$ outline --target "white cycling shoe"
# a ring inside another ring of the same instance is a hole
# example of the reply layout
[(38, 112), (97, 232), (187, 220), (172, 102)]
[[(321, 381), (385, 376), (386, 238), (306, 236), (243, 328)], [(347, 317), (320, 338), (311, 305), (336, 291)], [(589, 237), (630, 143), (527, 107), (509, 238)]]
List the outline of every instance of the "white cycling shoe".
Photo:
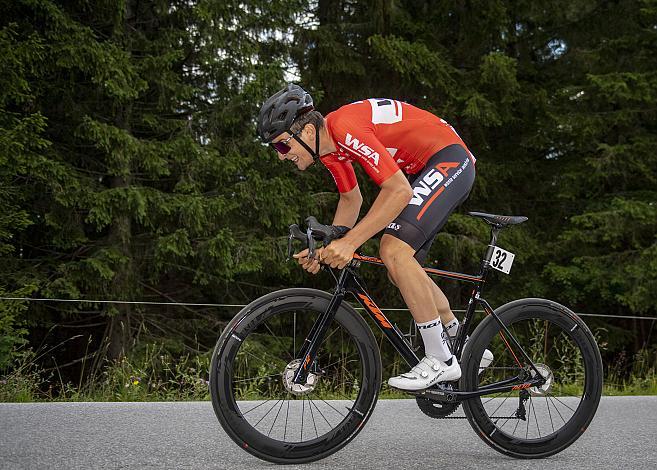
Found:
[[(482, 359), (480, 360), (479, 373), (480, 375), (492, 362), (494, 357), (492, 352), (486, 348), (482, 355)], [(454, 339), (450, 337), (450, 339), (448, 342), (445, 338), (445, 332), (443, 332), (443, 340), (448, 346), (451, 350), (451, 340)], [(464, 348), (467, 343), (469, 339), (469, 336), (466, 337)]]
[(480, 374), (490, 365), (493, 360), (493, 354), (490, 350), (487, 349), (483, 352), (482, 359), (480, 360), (479, 373)]
[(431, 356), (425, 356), (421, 361), (408, 372), (395, 377), (391, 377), (388, 381), (388, 385), (397, 389), (408, 391), (417, 391), (425, 389), (441, 382), (457, 381), (461, 376), (461, 370), (455, 356), (452, 356), (450, 365)]

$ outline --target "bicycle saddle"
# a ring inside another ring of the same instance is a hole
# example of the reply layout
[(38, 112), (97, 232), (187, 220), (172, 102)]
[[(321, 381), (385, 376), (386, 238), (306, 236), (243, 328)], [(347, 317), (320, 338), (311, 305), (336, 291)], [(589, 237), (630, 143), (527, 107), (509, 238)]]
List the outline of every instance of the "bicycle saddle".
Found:
[(484, 219), (488, 224), (502, 228), (510, 225), (514, 225), (522, 223), (528, 220), (528, 218), (524, 216), (513, 216), (497, 215), (479, 212), (468, 212), (469, 215), (480, 218)]

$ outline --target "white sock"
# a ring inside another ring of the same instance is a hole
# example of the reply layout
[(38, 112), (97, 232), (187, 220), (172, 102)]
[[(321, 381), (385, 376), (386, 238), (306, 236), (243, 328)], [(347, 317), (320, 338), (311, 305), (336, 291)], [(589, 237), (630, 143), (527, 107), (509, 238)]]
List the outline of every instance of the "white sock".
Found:
[(439, 360), (444, 362), (450, 359), (452, 355), (447, 346), (443, 341), (442, 336), (443, 328), (439, 318), (437, 318), (428, 322), (420, 323), (416, 323), (421, 334), (425, 348), (425, 354), (436, 358)]
[(444, 329), (447, 333), (451, 339), (455, 338), (457, 334), (458, 331), (459, 321), (456, 317), (453, 320), (444, 325)]

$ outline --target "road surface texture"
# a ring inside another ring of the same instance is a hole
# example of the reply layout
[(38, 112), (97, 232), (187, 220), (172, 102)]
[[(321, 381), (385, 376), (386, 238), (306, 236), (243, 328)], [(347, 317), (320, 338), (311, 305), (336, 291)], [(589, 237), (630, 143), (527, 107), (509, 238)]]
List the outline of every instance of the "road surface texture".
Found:
[(371, 419), (360, 434), (342, 450), (321, 461), (306, 465), (279, 467), (255, 458), (238, 447), (222, 430), (209, 402), (125, 403), (60, 403), (0, 404), (0, 469), (151, 468), (182, 469), (212, 468), (221, 469), (301, 468), (308, 469), (423, 469), (448, 468), (471, 469), (612, 469), (657, 468), (657, 396), (647, 397), (603, 397), (597, 415), (587, 431), (576, 443), (558, 455), (538, 461), (516, 460), (499, 454), (484, 444), (474, 433), (466, 420), (436, 420), (423, 416), (413, 400), (380, 400)]

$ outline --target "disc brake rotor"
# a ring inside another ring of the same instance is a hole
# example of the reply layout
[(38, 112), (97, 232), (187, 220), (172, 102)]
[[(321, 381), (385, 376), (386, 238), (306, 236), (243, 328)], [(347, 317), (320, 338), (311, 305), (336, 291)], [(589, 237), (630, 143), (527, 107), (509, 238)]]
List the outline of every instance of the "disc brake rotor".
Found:
[[(543, 364), (535, 364), (536, 368), (546, 381), (543, 385), (539, 386), (531, 387), (528, 389), (529, 393), (533, 396), (543, 396), (547, 395), (550, 391), (554, 383), (554, 376), (551, 370), (547, 365)], [(531, 374), (532, 378), (536, 376), (536, 371), (531, 370)]]
[(313, 391), (317, 385), (319, 380), (319, 376), (311, 372), (308, 373), (305, 384), (298, 384), (294, 383), (294, 376), (301, 364), (301, 359), (295, 359), (286, 366), (283, 376), (283, 383), (286, 389), (291, 393), (295, 395), (304, 395)]

